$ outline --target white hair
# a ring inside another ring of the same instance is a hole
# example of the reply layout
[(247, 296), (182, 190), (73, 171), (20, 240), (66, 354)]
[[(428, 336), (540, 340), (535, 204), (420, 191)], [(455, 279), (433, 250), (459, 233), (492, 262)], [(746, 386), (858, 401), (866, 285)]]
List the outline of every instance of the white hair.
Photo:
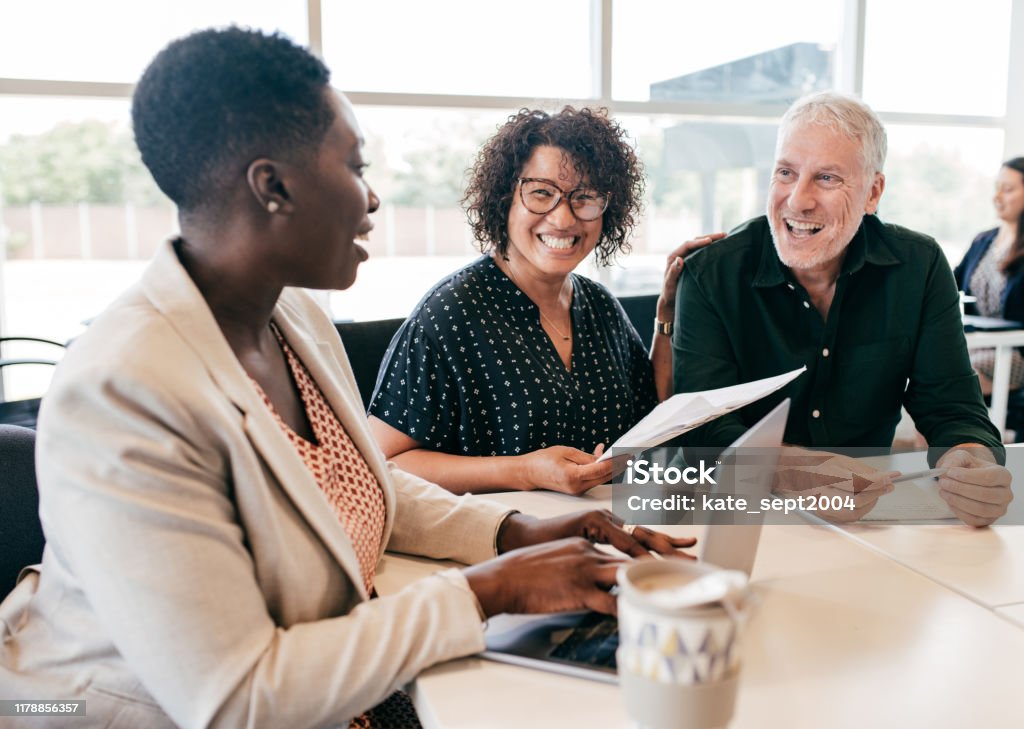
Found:
[(792, 104), (783, 116), (780, 125), (777, 144), (781, 144), (791, 128), (800, 123), (809, 123), (823, 125), (860, 142), (865, 169), (870, 173), (882, 173), (887, 153), (887, 137), (884, 127), (875, 113), (868, 105), (856, 98), (832, 91), (824, 91), (802, 97)]

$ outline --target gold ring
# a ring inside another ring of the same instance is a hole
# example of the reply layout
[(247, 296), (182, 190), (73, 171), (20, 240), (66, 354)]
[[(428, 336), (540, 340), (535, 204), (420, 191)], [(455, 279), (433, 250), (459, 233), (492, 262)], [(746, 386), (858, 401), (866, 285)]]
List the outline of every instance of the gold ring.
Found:
[(638, 525), (632, 524), (627, 524), (622, 527), (624, 532), (632, 536)]

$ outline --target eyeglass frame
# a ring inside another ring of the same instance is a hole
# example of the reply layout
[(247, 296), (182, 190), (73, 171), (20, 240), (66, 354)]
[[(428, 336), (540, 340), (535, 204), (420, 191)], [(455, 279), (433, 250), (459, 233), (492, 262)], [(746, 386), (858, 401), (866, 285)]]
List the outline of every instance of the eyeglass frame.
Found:
[[(608, 208), (612, 196), (612, 192), (602, 192), (590, 187), (577, 187), (567, 193), (551, 180), (546, 178), (520, 177), (517, 181), (521, 202), (529, 213), (536, 215), (548, 215), (560, 205), (563, 200), (567, 201), (568, 207), (574, 218), (582, 222), (592, 222), (601, 218)], [(537, 213), (530, 209), (523, 194), (523, 182), (537, 182), (549, 185), (558, 191), (559, 196), (548, 210), (542, 213)], [(604, 196), (605, 200), (604, 206), (594, 218), (586, 219), (579, 217), (572, 204), (572, 195), (582, 191), (592, 191)]]

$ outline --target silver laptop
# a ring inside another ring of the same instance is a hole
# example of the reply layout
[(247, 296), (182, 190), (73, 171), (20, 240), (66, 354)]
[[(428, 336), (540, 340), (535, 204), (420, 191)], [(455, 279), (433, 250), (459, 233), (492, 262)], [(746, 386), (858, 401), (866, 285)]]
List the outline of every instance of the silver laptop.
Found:
[[(614, 617), (588, 611), (546, 615), (498, 615), (489, 620), (485, 631), (486, 649), (481, 655), (491, 660), (611, 683), (617, 683), (615, 652), (618, 645), (617, 624)], [(755, 561), (762, 525), (758, 519), (739, 524), (710, 523), (701, 542), (700, 560), (723, 568), (740, 570), (750, 574)], [(766, 449), (758, 452), (777, 454), (781, 445), (791, 401), (786, 399), (728, 447), (724, 455), (739, 448)], [(773, 470), (767, 458), (761, 458), (758, 466), (756, 482), (746, 492), (753, 504), (770, 495)]]

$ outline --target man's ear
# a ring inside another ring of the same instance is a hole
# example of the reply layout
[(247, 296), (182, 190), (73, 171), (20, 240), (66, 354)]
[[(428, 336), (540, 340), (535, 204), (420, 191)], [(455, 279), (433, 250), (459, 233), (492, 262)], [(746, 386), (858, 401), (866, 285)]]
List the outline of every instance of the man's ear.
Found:
[(874, 177), (868, 199), (865, 205), (865, 213), (872, 214), (876, 212), (879, 206), (879, 203), (885, 187), (885, 177), (883, 173), (875, 172)]
[(290, 214), (294, 208), (283, 176), (280, 164), (271, 159), (261, 158), (251, 162), (247, 169), (246, 175), (247, 183), (257, 205), (270, 214)]

